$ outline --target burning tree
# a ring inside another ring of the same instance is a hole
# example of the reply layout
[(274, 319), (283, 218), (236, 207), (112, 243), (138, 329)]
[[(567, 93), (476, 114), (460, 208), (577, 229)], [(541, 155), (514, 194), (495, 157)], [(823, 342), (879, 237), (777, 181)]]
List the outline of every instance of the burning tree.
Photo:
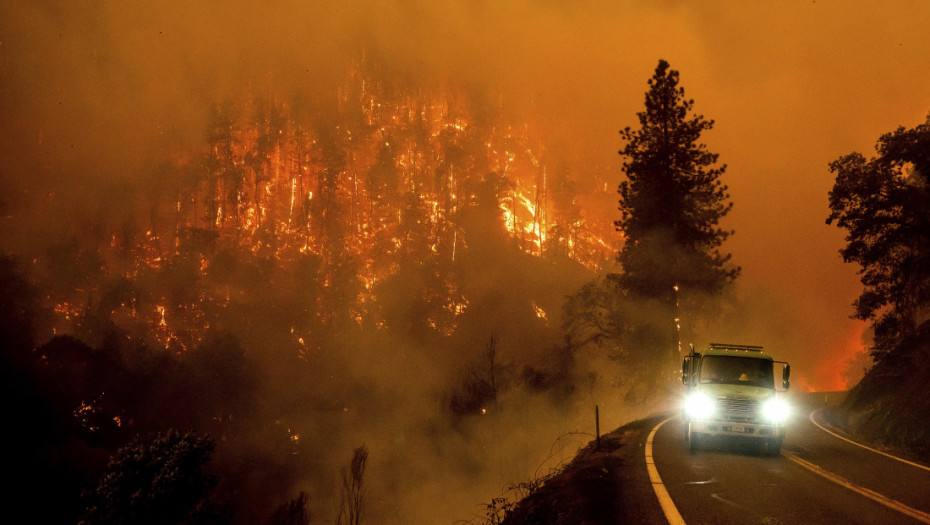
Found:
[[(470, 240), (476, 210), (496, 210), (503, 219), (476, 226), (481, 230), (498, 229), (504, 243), (538, 259), (558, 253), (593, 270), (611, 256), (610, 223), (577, 205), (576, 195), (602, 189), (581, 186), (579, 168), (568, 167), (565, 157), (548, 154), (527, 124), (507, 121), (491, 108), (474, 106), (469, 97), (453, 90), (408, 92), (371, 77), (363, 60), (350, 68), (334, 102), (309, 109), (300, 104), (251, 94), (242, 102), (225, 101), (209, 108), (202, 150), (173, 151), (154, 167), (139, 190), (150, 205), (145, 209), (128, 209), (113, 233), (109, 224), (97, 225), (92, 267), (53, 297), (61, 331), (96, 341), (92, 333), (111, 321), (129, 332), (149, 331), (161, 347), (180, 353), (199, 345), (208, 327), (222, 324), (230, 311), (259, 288), (256, 279), (269, 281), (300, 277), (305, 293), (295, 297), (293, 320), (287, 328), (302, 351), (324, 331), (351, 324), (371, 323), (381, 328), (397, 322), (443, 336), (454, 333), (457, 318), (469, 304), (461, 288), (461, 256)], [(398, 280), (423, 283), (415, 294), (423, 299), (418, 319), (399, 319), (377, 299)], [(109, 290), (108, 276), (119, 276), (121, 290)], [(490, 198), (484, 195), (490, 180), (499, 182)], [(58, 267), (76, 267), (73, 260), (60, 264), (47, 260)], [(62, 250), (72, 260), (82, 255)]]
[[(268, 455), (296, 470), (317, 454), (300, 454), (320, 444), (299, 437), (319, 434), (294, 398), (318, 406), (334, 426), (362, 403), (367, 388), (356, 388), (364, 372), (344, 365), (377, 349), (391, 371), (427, 359), (450, 374), (467, 372), (469, 353), (481, 352), (471, 339), (501, 332), (502, 347), (542, 385), (553, 366), (539, 350), (559, 339), (550, 322), (561, 298), (613, 255), (611, 222), (583, 199), (610, 199), (606, 184), (583, 176), (584, 166), (571, 163), (570, 154), (549, 151), (527, 123), (510, 121), (505, 111), (475, 109), (470, 97), (451, 89), (421, 90), (387, 89), (358, 66), (335, 97), (312, 108), (250, 93), (235, 102), (216, 103), (207, 113), (200, 142), (160, 146), (155, 164), (142, 164), (138, 178), (127, 178), (118, 207), (94, 222), (65, 224), (49, 250), (29, 258), (32, 271), (53, 316), (48, 332), (74, 337), (74, 344), (45, 347), (52, 364), (48, 376), (71, 361), (111, 355), (118, 373), (90, 374), (92, 390), (77, 390), (62, 418), (80, 418), (79, 438), (115, 446), (137, 432), (190, 427), (216, 435), (222, 448), (233, 447), (253, 431), (276, 439)], [(109, 378), (125, 375), (152, 395), (117, 396)], [(521, 386), (516, 374), (492, 376), (493, 393)], [(256, 501), (278, 497), (264, 486)]]

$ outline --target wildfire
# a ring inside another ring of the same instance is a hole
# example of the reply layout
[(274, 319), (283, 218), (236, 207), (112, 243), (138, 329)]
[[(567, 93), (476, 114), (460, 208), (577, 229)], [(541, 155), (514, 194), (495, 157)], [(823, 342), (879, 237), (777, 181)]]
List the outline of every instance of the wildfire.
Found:
[(540, 307), (535, 303), (533, 303), (532, 306), (534, 310), (537, 317), (547, 322), (548, 324), (548, 316), (545, 310)]
[(452, 299), (445, 308), (455, 316), (461, 315), (468, 308), (469, 302), (464, 298)]
[[(73, 415), (78, 421), (82, 427), (91, 432), (95, 432), (101, 428), (93, 424), (93, 416), (99, 409), (100, 399), (94, 399), (89, 401), (85, 400), (82, 400), (79, 406), (73, 411)], [(100, 398), (105, 394), (101, 393)]]
[(67, 302), (64, 302), (57, 304), (53, 307), (53, 311), (68, 321), (78, 319), (81, 315), (81, 309), (78, 307)]
[[(499, 120), (483, 126), (474, 125), (467, 97), (461, 94), (428, 92), (384, 94), (381, 84), (366, 77), (362, 64), (353, 67), (338, 94), (339, 110), (346, 117), (337, 127), (324, 129), (299, 122), (285, 103), (270, 100), (260, 108), (217, 108), (211, 116), (208, 142), (198, 163), (194, 154), (180, 155), (177, 168), (184, 182), (159, 201), (165, 208), (151, 211), (150, 224), (136, 239), (135, 257), (119, 273), (132, 280), (147, 271), (171, 269), (178, 259), (188, 257), (202, 280), (209, 277), (216, 252), (232, 249), (282, 269), (298, 260), (319, 262), (318, 277), (325, 290), (332, 290), (333, 274), (342, 262), (351, 260), (360, 287), (349, 315), (358, 325), (369, 319), (377, 284), (399, 270), (398, 256), (402, 254), (423, 261), (434, 258), (455, 263), (464, 236), (459, 213), (476, 203), (476, 189), (490, 171), (502, 180), (496, 194), (503, 224), (514, 245), (532, 256), (543, 257), (551, 247), (593, 270), (612, 256), (613, 224), (596, 222), (564, 194), (572, 185), (551, 176), (543, 144), (534, 139), (529, 124)], [(133, 312), (153, 312), (149, 320), (161, 345), (182, 350), (198, 342), (209, 324), (204, 308), (230, 304), (230, 290), (227, 286), (205, 290), (198, 299), (181, 304), (168, 303), (164, 297), (133, 298)], [(439, 333), (453, 333), (457, 317), (467, 309), (468, 301), (453, 291), (440, 292), (436, 300), (439, 310), (427, 320)], [(53, 311), (67, 323), (78, 323), (87, 294), (56, 304)], [(116, 254), (132, 244), (131, 237), (107, 234), (105, 247)], [(546, 312), (534, 304), (535, 314), (546, 321)], [(600, 191), (600, 182), (595, 173), (592, 191)], [(295, 334), (295, 342), (305, 348), (303, 336)], [(370, 319), (377, 327), (385, 324), (375, 316)]]

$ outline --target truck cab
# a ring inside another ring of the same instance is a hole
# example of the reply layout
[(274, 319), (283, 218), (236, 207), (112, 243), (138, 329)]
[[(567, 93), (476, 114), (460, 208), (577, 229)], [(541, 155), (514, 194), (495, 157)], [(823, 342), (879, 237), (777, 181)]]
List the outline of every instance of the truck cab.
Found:
[[(682, 363), (682, 380), (687, 390), (682, 412), (686, 427), (686, 435), (691, 451), (697, 450), (705, 439), (712, 436), (731, 436), (755, 440), (764, 445), (772, 456), (779, 453), (785, 434), (785, 424), (789, 414), (789, 407), (780, 394), (789, 388), (790, 364), (776, 360), (764, 352), (761, 346), (712, 343), (701, 353), (695, 352), (693, 347)], [(781, 391), (776, 390), (775, 371), (781, 365)]]

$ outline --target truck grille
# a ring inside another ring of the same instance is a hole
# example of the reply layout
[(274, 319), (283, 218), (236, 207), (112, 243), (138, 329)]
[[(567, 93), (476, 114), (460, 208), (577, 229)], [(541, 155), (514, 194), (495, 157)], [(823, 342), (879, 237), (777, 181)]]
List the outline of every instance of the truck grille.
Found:
[(758, 419), (759, 409), (759, 403), (757, 400), (740, 397), (718, 397), (716, 405), (716, 413), (721, 420), (729, 421), (748, 422), (754, 422)]

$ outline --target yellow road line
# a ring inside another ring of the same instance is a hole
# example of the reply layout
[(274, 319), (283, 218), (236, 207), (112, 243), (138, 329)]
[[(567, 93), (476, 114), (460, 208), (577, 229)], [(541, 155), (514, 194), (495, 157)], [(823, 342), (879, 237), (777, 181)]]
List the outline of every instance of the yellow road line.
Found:
[(658, 429), (672, 418), (670, 417), (654, 427), (648, 436), (645, 447), (645, 457), (647, 469), (651, 483), (662, 509), (670, 525), (685, 525), (684, 521), (671, 498), (666, 488), (662, 482), (653, 460), (653, 439)]
[(863, 444), (853, 441), (845, 437), (831, 431), (823, 426), (814, 419), (814, 414), (824, 410), (822, 408), (810, 413), (809, 419), (813, 424), (822, 430), (840, 439), (873, 452), (924, 470), (930, 471), (930, 467), (913, 462), (884, 452), (867, 446)]
[(930, 514), (915, 509), (881, 494), (866, 488), (856, 485), (842, 477), (827, 471), (822, 468), (799, 457), (787, 451), (782, 451), (782, 456), (792, 461), (808, 470), (817, 474), (831, 481), (871, 499), (885, 506), (923, 522), (930, 524)]

